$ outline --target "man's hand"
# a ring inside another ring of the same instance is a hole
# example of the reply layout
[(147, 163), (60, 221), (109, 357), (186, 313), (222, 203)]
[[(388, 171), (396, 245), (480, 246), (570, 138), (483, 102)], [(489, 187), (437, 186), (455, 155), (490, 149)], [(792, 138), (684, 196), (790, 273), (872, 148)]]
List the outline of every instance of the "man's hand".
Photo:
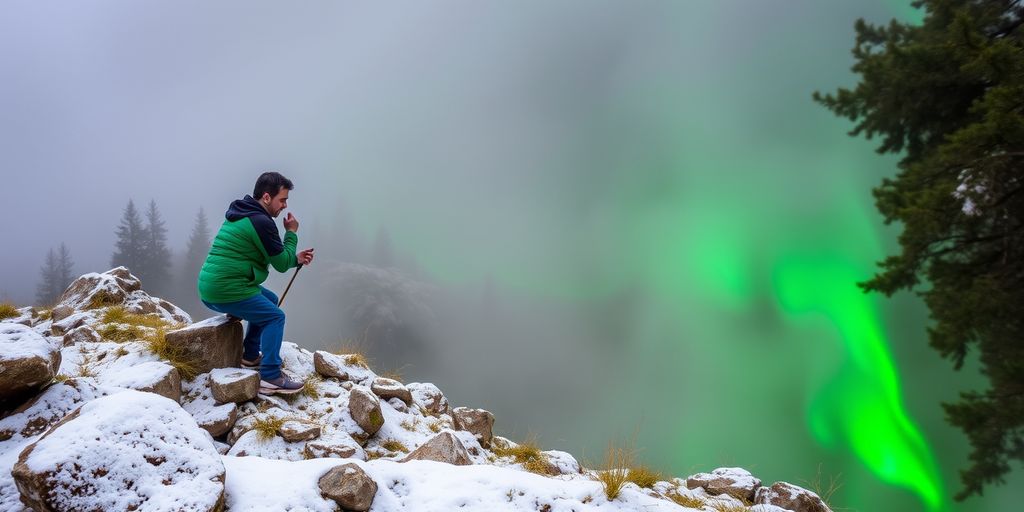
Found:
[(299, 223), (297, 219), (289, 212), (286, 217), (283, 223), (286, 230), (293, 232), (297, 232), (299, 227)]
[(296, 253), (297, 260), (300, 264), (305, 265), (309, 265), (313, 261), (314, 255), (314, 248), (310, 248)]

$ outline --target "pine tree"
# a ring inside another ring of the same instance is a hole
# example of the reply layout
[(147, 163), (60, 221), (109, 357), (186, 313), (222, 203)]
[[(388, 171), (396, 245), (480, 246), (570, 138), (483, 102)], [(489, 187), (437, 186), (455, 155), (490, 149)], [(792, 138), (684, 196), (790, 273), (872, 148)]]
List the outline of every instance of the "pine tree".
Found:
[(117, 236), (116, 249), (111, 258), (111, 266), (124, 266), (137, 276), (146, 271), (144, 267), (146, 260), (144, 247), (148, 235), (137, 210), (131, 198), (124, 210), (121, 222), (116, 231)]
[(65, 243), (62, 242), (57, 255), (57, 273), (56, 271), (57, 281), (58, 297), (64, 292), (74, 279), (73, 270), (74, 263), (71, 257), (70, 252)]
[(139, 276), (148, 289), (157, 293), (164, 294), (170, 281), (171, 253), (167, 246), (167, 231), (154, 199), (150, 201), (146, 217), (147, 221), (143, 246), (144, 263)]
[(896, 179), (885, 179), (874, 191), (877, 206), (887, 223), (900, 223), (900, 253), (881, 261), (879, 273), (860, 286), (889, 296), (902, 289), (916, 289), (924, 299), (935, 325), (929, 328), (930, 345), (960, 370), (970, 350), (976, 350), (989, 386), (987, 390), (962, 392), (958, 403), (943, 404), (949, 422), (963, 430), (972, 445), (969, 468), (960, 472), (964, 487), (956, 499), (982, 494), (985, 486), (1003, 482), (1013, 463), (1024, 462), (1024, 193), (1024, 45), (1024, 7), (1019, 0), (922, 0), (913, 5), (927, 9), (921, 26), (893, 22), (884, 27), (857, 21), (853, 71), (861, 78), (854, 90), (841, 88), (834, 94), (814, 94), (814, 100), (856, 124), (850, 134), (882, 138), (877, 152), (902, 155)]
[(59, 267), (58, 258), (53, 249), (51, 247), (48, 251), (45, 262), (40, 269), (40, 281), (37, 286), (36, 301), (40, 306), (49, 306), (54, 304), (59, 295), (63, 290), (58, 291)]
[(182, 276), (179, 282), (178, 299), (181, 307), (191, 312), (199, 312), (204, 309), (197, 296), (196, 283), (200, 271), (211, 245), (212, 239), (209, 225), (204, 209), (200, 207), (192, 230), (188, 240), (181, 268)]

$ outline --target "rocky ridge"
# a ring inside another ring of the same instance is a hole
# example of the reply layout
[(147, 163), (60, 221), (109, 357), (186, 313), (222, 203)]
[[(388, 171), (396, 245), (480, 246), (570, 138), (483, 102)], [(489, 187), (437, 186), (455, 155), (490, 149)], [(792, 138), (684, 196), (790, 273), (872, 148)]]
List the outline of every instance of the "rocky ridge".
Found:
[[(100, 274), (85, 274), (72, 283), (53, 309), (23, 308), (0, 324), (0, 464), (0, 510), (216, 510), (247, 507), (244, 496), (235, 496), (227, 486), (238, 456), (294, 462), (317, 460), (314, 502), (351, 510), (396, 510), (409, 490), (382, 476), (394, 471), (394, 464), (456, 472), (483, 465), (518, 472), (529, 471), (566, 489), (588, 489), (574, 496), (564, 491), (575, 510), (652, 508), (658, 510), (747, 510), (763, 512), (819, 512), (831, 510), (815, 493), (783, 481), (767, 485), (741, 468), (724, 468), (647, 485), (625, 484), (623, 494), (631, 499), (607, 499), (596, 480), (601, 471), (583, 467), (570, 453), (529, 449), (494, 433), (495, 415), (483, 409), (452, 406), (441, 390), (431, 383), (404, 383), (375, 374), (357, 355), (306, 350), (286, 341), (282, 349), (285, 370), (308, 383), (303, 393), (287, 398), (258, 395), (258, 374), (237, 367), (241, 353), (241, 324), (219, 315), (195, 324), (183, 310), (164, 300), (149, 296), (127, 268), (119, 267)], [(552, 510), (553, 504), (535, 496), (533, 505), (525, 504), (510, 489), (507, 502), (516, 510)]]

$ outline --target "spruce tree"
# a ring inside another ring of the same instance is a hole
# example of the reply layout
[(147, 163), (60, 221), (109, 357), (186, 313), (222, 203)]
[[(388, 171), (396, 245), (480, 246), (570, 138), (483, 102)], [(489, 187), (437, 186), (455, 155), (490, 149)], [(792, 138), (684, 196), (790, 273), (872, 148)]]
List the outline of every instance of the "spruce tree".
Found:
[(146, 216), (147, 222), (143, 247), (144, 263), (139, 276), (148, 289), (157, 293), (164, 294), (170, 281), (171, 253), (167, 246), (167, 231), (154, 199), (150, 201)]
[(39, 306), (50, 306), (54, 304), (59, 295), (63, 290), (57, 292), (59, 275), (59, 267), (58, 258), (52, 247), (48, 251), (44, 264), (40, 267), (40, 280), (37, 286), (36, 301)]
[(210, 228), (204, 209), (200, 207), (187, 244), (182, 265), (182, 276), (179, 281), (180, 287), (178, 294), (178, 298), (181, 303), (180, 306), (191, 312), (199, 312), (203, 310), (203, 306), (199, 302), (196, 287), (197, 278), (211, 245), (212, 240)]
[(1024, 34), (1024, 8), (1019, 0), (923, 0), (913, 4), (926, 12), (920, 26), (893, 21), (882, 27), (857, 20), (853, 70), (860, 78), (854, 89), (841, 88), (833, 94), (815, 94), (813, 98), (838, 115), (855, 122), (850, 135), (881, 138), (877, 152), (900, 154), (896, 178), (885, 179), (874, 191), (877, 206), (886, 223), (898, 222), (900, 251), (880, 262), (880, 272), (860, 286), (889, 296), (902, 289), (916, 290), (926, 303), (934, 324), (928, 329), (930, 345), (960, 370), (970, 352), (976, 352), (988, 389), (962, 392), (958, 402), (943, 405), (949, 422), (963, 430), (972, 446), (969, 466), (960, 473), (964, 488), (957, 495), (958, 501), (983, 492), (985, 486), (1004, 482), (1005, 475), (1024, 460), (1024, 193)]
[(122, 218), (116, 232), (117, 238), (115, 251), (111, 258), (111, 266), (124, 266), (137, 276), (146, 271), (144, 267), (146, 260), (144, 248), (148, 235), (133, 201), (130, 198), (124, 210)]
[(57, 287), (58, 291), (57, 298), (64, 292), (74, 279), (73, 270), (74, 263), (71, 257), (70, 252), (65, 243), (62, 242), (57, 255)]

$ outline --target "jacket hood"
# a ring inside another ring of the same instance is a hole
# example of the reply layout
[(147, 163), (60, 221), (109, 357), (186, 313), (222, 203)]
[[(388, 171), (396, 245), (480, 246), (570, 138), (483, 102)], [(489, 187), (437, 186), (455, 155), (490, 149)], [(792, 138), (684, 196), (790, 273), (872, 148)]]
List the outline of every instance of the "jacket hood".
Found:
[(247, 217), (258, 215), (265, 215), (269, 217), (269, 214), (256, 199), (247, 194), (243, 199), (233, 201), (224, 215), (228, 221), (235, 221)]

